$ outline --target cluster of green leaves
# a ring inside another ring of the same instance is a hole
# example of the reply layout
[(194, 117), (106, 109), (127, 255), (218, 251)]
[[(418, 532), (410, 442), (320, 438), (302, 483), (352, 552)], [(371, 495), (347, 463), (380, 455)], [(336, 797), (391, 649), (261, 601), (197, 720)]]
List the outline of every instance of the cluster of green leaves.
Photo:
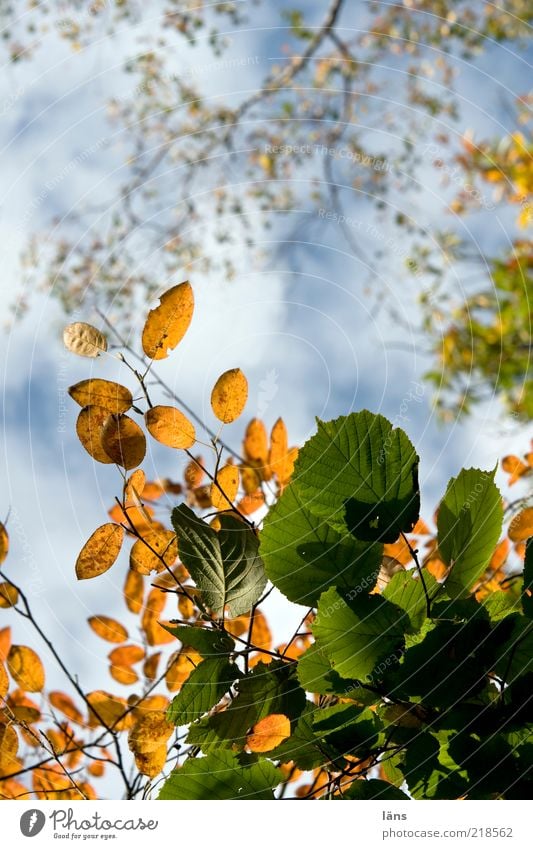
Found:
[(173, 701), (166, 718), (178, 726), (188, 726), (187, 741), (195, 750), (169, 777), (160, 792), (161, 799), (230, 798), (272, 799), (288, 765), (300, 771), (319, 770), (318, 795), (341, 799), (374, 798), (528, 798), (533, 788), (531, 779), (533, 714), (530, 697), (533, 680), (533, 543), (527, 545), (523, 581), (514, 581), (509, 591), (492, 593), (480, 603), (471, 592), (486, 568), (502, 531), (503, 509), (493, 472), (467, 468), (450, 481), (438, 512), (438, 549), (448, 572), (439, 583), (420, 563), (413, 549), (415, 568), (396, 572), (388, 582), (382, 581), (384, 545), (408, 534), (419, 520), (418, 456), (405, 433), (380, 416), (364, 411), (318, 424), (318, 432), (301, 448), (292, 481), (266, 515), (257, 550), (254, 529), (226, 516), (218, 533), (182, 505), (174, 510), (173, 520), (182, 559), (200, 589), (205, 605), (221, 612), (227, 604), (232, 614), (256, 609), (267, 578), (291, 601), (317, 610), (312, 627), (314, 642), (299, 658), (289, 655), (241, 669), (238, 647), (225, 631), (223, 616), (206, 629), (176, 629), (176, 637), (195, 648), (203, 658)]

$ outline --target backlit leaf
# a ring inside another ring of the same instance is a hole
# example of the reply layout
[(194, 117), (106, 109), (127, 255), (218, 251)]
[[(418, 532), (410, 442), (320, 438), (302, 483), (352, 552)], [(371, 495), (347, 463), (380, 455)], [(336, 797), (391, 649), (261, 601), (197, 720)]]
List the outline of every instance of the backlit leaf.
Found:
[(148, 430), (154, 439), (167, 446), (178, 449), (188, 449), (195, 443), (196, 438), (194, 425), (190, 422), (188, 418), (175, 407), (159, 405), (151, 408), (145, 415), (145, 419)]
[(135, 670), (129, 665), (111, 664), (109, 668), (109, 672), (112, 678), (118, 683), (128, 686), (135, 684), (139, 679), (139, 677)]
[(102, 379), (86, 379), (68, 388), (69, 395), (82, 407), (97, 406), (115, 414), (126, 412), (133, 405), (133, 398), (130, 390), (118, 383)]
[(446, 591), (454, 597), (468, 594), (485, 570), (489, 562), (500, 537), (503, 515), (501, 496), (494, 482), (494, 472), (488, 472), (475, 469), (463, 469), (456, 478), (451, 479), (439, 509), (437, 521), (438, 531), (438, 549), (443, 561), (452, 569), (446, 581)]
[(136, 720), (129, 733), (128, 742), (130, 750), (134, 752), (147, 753), (153, 752), (160, 748), (165, 744), (174, 731), (174, 726), (166, 718), (165, 712), (152, 711), (141, 716)]
[(133, 645), (126, 645), (124, 646), (120, 646), (114, 649), (109, 653), (108, 657), (112, 664), (121, 665), (121, 666), (130, 665), (140, 662), (144, 658), (145, 654), (144, 650), (141, 646)]
[(142, 610), (144, 593), (144, 581), (142, 575), (132, 570), (128, 570), (124, 586), (124, 597), (127, 608), (133, 613), (137, 614)]
[(8, 654), (7, 663), (10, 674), (20, 688), (29, 692), (39, 692), (44, 688), (45, 680), (45, 671), (42, 663), (39, 657), (34, 650), (26, 646), (20, 645), (12, 645)]
[(182, 686), (179, 693), (174, 699), (167, 713), (168, 719), (176, 725), (188, 724), (198, 719), (217, 704), (240, 674), (240, 670), (223, 655), (206, 658), (192, 671)]
[(533, 507), (527, 507), (519, 513), (515, 515), (510, 524), (508, 532), (509, 538), (514, 542), (519, 542), (524, 541), (533, 536)]
[(282, 714), (272, 714), (264, 718), (254, 725), (246, 740), (247, 748), (252, 752), (268, 752), (280, 745), (285, 740), (290, 736), (291, 730), (290, 718)]
[(107, 352), (107, 340), (103, 333), (91, 325), (83, 322), (75, 322), (64, 328), (63, 335), (64, 346), (70, 351), (80, 356), (89, 357), (97, 357), (103, 352)]
[(227, 464), (219, 470), (216, 476), (216, 481), (211, 484), (211, 498), (212, 506), (219, 510), (225, 510), (232, 509), (239, 487), (239, 471), (238, 467), (232, 464)]
[(116, 620), (107, 616), (93, 616), (88, 619), (88, 623), (94, 632), (103, 639), (112, 643), (124, 643), (128, 638), (128, 633), (125, 627)]
[(0, 608), (10, 608), (17, 604), (18, 600), (18, 591), (13, 585), (8, 582), (0, 582)]
[(165, 569), (165, 565), (170, 568), (174, 565), (178, 555), (176, 536), (174, 532), (167, 530), (158, 530), (143, 534), (143, 538), (136, 541), (131, 549), (130, 558), (130, 569), (143, 575), (149, 575), (151, 571), (159, 572)]
[(109, 464), (115, 462), (105, 451), (102, 444), (102, 435), (104, 426), (109, 416), (109, 411), (103, 408), (95, 406), (90, 406), (82, 409), (78, 417), (76, 425), (76, 432), (81, 443), (90, 456), (98, 462)]
[(0, 522), (0, 565), (4, 562), (7, 556), (9, 549), (9, 539), (7, 531), (3, 523)]
[(76, 706), (71, 697), (65, 693), (58, 691), (52, 691), (48, 693), (48, 700), (53, 707), (60, 711), (73, 721), (80, 724), (83, 720), (83, 716)]
[(146, 484), (146, 475), (142, 469), (136, 469), (130, 476), (125, 484), (124, 493), (124, 504), (130, 504), (139, 505), (141, 501)]
[(7, 673), (3, 662), (0, 660), (0, 698), (5, 699), (9, 689), (9, 681)]
[(267, 462), (268, 458), (268, 439), (266, 429), (262, 421), (257, 418), (251, 420), (246, 429), (243, 444), (243, 452), (246, 458), (252, 462), (256, 462), (264, 466)]
[(125, 414), (117, 416), (110, 414), (102, 428), (102, 447), (111, 460), (127, 470), (132, 469), (140, 465), (146, 455), (146, 439), (144, 433), (136, 422)]
[(231, 423), (240, 416), (244, 409), (248, 395), (248, 383), (246, 378), (242, 371), (238, 368), (234, 368), (223, 373), (216, 382), (211, 394), (211, 405), (214, 413), (218, 420), (224, 423)]
[(280, 771), (267, 760), (244, 762), (232, 752), (221, 750), (202, 758), (188, 758), (180, 769), (172, 773), (163, 786), (158, 798), (170, 800), (209, 799), (261, 799), (270, 800), (274, 798), (272, 788), (281, 782), (283, 777)]
[(185, 648), (176, 655), (171, 658), (166, 671), (165, 680), (167, 687), (170, 692), (175, 692), (180, 689), (191, 673), (194, 668), (202, 661), (201, 655), (194, 649)]
[(143, 775), (145, 775), (152, 779), (161, 773), (165, 765), (167, 757), (167, 749), (165, 744), (150, 752), (135, 752), (134, 758), (137, 769)]
[(268, 462), (269, 467), (272, 473), (276, 474), (278, 477), (283, 475), (289, 449), (288, 446), (288, 435), (286, 425), (282, 418), (278, 418), (272, 429)]
[(76, 575), (79, 580), (89, 579), (105, 573), (115, 562), (120, 552), (125, 534), (123, 527), (114, 523), (106, 523), (98, 528), (84, 545), (77, 559), (76, 566)]
[(131, 727), (133, 723), (133, 718), (130, 712), (125, 716), (128, 706), (126, 700), (122, 698), (101, 690), (89, 692), (86, 697), (90, 706), (89, 717), (89, 723), (91, 727), (96, 727), (100, 725), (119, 731), (124, 730)]
[(149, 358), (157, 360), (166, 358), (171, 350), (175, 348), (184, 336), (191, 322), (194, 308), (194, 298), (192, 288), (188, 282), (184, 282), (170, 289), (161, 296), (159, 306), (149, 312), (142, 334), (142, 345), (144, 352)]

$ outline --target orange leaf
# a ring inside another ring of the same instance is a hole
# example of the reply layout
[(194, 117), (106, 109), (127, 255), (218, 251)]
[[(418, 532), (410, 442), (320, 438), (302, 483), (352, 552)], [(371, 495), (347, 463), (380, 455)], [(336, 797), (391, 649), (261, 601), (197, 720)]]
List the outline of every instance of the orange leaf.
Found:
[(76, 566), (76, 575), (79, 580), (89, 579), (105, 573), (115, 562), (120, 552), (125, 534), (123, 527), (114, 523), (106, 523), (98, 528), (84, 545), (77, 559)]
[(260, 486), (261, 482), (261, 477), (258, 470), (251, 466), (245, 465), (241, 465), (240, 468), (242, 487), (246, 495), (254, 494)]
[(498, 571), (505, 564), (510, 549), (510, 545), (508, 539), (502, 539), (496, 547), (488, 567), (494, 572)]
[(70, 351), (80, 356), (89, 357), (97, 357), (103, 352), (107, 352), (107, 341), (105, 335), (91, 325), (83, 322), (75, 322), (64, 328), (63, 335), (63, 341), (66, 348)]
[(139, 680), (139, 676), (131, 666), (115, 664), (110, 664), (109, 671), (112, 678), (119, 683), (124, 685), (129, 686), (135, 683)]
[(265, 503), (264, 495), (261, 489), (259, 489), (255, 492), (244, 496), (237, 505), (239, 512), (247, 516), (252, 514), (262, 507)]
[(7, 531), (3, 523), (0, 522), (0, 565), (4, 562), (7, 556), (9, 548), (9, 539)]
[(119, 731), (129, 728), (133, 723), (133, 718), (130, 714), (124, 715), (128, 708), (127, 702), (123, 699), (101, 690), (89, 692), (86, 697), (90, 706), (89, 715), (89, 723), (90, 727), (96, 727), (102, 725), (105, 727), (113, 727), (114, 730)]
[(0, 698), (5, 699), (9, 690), (9, 681), (7, 673), (3, 662), (0, 661)]
[(144, 593), (144, 581), (142, 575), (132, 570), (128, 570), (124, 586), (124, 596), (126, 605), (130, 612), (137, 614), (142, 610)]
[(248, 383), (246, 378), (242, 371), (238, 368), (234, 368), (223, 373), (216, 382), (211, 394), (211, 406), (216, 417), (223, 423), (231, 423), (241, 415), (246, 404), (248, 393)]
[(513, 485), (519, 478), (530, 471), (529, 466), (523, 463), (519, 457), (515, 455), (507, 455), (502, 459), (501, 463), (503, 471), (510, 474), (509, 485)]
[(128, 632), (124, 626), (114, 619), (106, 616), (93, 616), (88, 619), (88, 624), (96, 634), (106, 641), (113, 643), (124, 643), (128, 638)]
[(83, 717), (70, 696), (60, 691), (51, 691), (48, 695), (48, 700), (53, 707), (60, 711), (70, 719), (79, 724), (83, 722)]
[[(254, 617), (250, 640), (251, 644), (259, 649), (271, 650), (272, 645), (272, 634), (265, 616), (260, 610), (256, 610)], [(249, 664), (252, 668), (260, 661), (267, 663), (271, 663), (272, 656), (264, 652), (260, 651), (251, 655)]]
[(266, 466), (268, 459), (268, 439), (266, 429), (262, 421), (256, 418), (251, 420), (246, 429), (243, 444), (243, 451), (245, 458), (253, 462), (257, 462)]
[(181, 615), (184, 619), (188, 619), (192, 617), (195, 611), (195, 607), (192, 601), (188, 596), (180, 595), (178, 599), (178, 609)]
[(18, 736), (13, 725), (3, 724), (0, 724), (0, 766), (2, 770), (14, 768), (14, 772), (17, 766), (15, 762), (19, 744)]
[(11, 628), (8, 626), (0, 629), (0, 660), (6, 660), (11, 644)]
[(183, 684), (188, 678), (193, 669), (201, 662), (202, 658), (194, 649), (184, 649), (170, 658), (165, 677), (167, 687), (170, 692), (174, 692), (180, 689)]
[(216, 476), (216, 482), (211, 483), (211, 498), (212, 506), (219, 510), (223, 510), (232, 509), (239, 487), (239, 471), (238, 467), (232, 464), (228, 464), (219, 470)]
[(388, 557), (393, 559), (403, 565), (407, 565), (412, 559), (407, 542), (401, 537), (393, 543), (388, 543), (383, 546), (383, 554)]
[(146, 475), (142, 469), (136, 469), (127, 480), (124, 490), (124, 503), (127, 504), (139, 505), (146, 485)]
[(144, 500), (152, 501), (156, 501), (164, 494), (165, 490), (161, 483), (155, 482), (147, 482), (145, 486), (142, 494)]
[(13, 585), (8, 582), (0, 582), (0, 608), (9, 608), (15, 606), (18, 601), (18, 591)]
[(114, 462), (107, 454), (102, 445), (102, 435), (104, 425), (110, 415), (108, 411), (103, 408), (95, 406), (90, 406), (82, 409), (78, 417), (76, 425), (76, 431), (81, 444), (93, 459), (104, 464), (110, 464)]
[(194, 489), (199, 486), (200, 486), (204, 478), (204, 472), (199, 464), (203, 465), (203, 458), (199, 455), (195, 460), (191, 460), (187, 465), (184, 472), (184, 479), (188, 489)]
[(147, 776), (152, 779), (156, 777), (163, 769), (165, 765), (167, 757), (167, 750), (166, 745), (162, 745), (151, 752), (135, 752), (135, 763), (139, 773)]
[[(138, 534), (142, 534), (157, 529), (159, 523), (153, 522), (154, 511), (151, 507), (147, 506), (138, 507), (134, 506), (126, 506), (125, 511), (117, 503), (108, 513), (113, 522), (125, 524), (128, 529), (132, 524)], [(131, 533), (131, 529), (127, 532)]]
[(272, 429), (271, 436), (271, 442), (268, 463), (270, 470), (278, 476), (278, 479), (284, 475), (288, 451), (288, 433), (284, 422), (282, 418), (278, 418)]
[(130, 554), (130, 569), (143, 575), (149, 575), (151, 571), (160, 572), (166, 567), (172, 567), (177, 559), (178, 553), (176, 534), (169, 530), (158, 530), (144, 534), (142, 539), (137, 540), (132, 547)]
[(133, 717), (136, 719), (149, 712), (157, 711), (160, 712), (164, 712), (168, 709), (169, 702), (168, 698), (161, 694), (155, 694), (139, 699), (139, 697), (134, 696), (130, 696), (128, 702), (133, 708)]
[(144, 433), (136, 422), (125, 414), (116, 415), (110, 414), (105, 422), (102, 432), (102, 446), (106, 454), (117, 464), (128, 470), (139, 466), (146, 454), (146, 439)]
[(533, 535), (533, 507), (529, 507), (524, 509), (513, 518), (509, 526), (508, 535), (513, 542), (521, 542), (526, 540)]
[(174, 732), (175, 726), (171, 723), (167, 721), (165, 713), (161, 711), (152, 711), (139, 717), (135, 722), (129, 733), (128, 742), (129, 747), (132, 752), (147, 753), (153, 752), (162, 747)]
[(108, 657), (112, 664), (123, 666), (131, 665), (140, 662), (145, 657), (145, 651), (141, 646), (133, 645), (126, 645), (115, 648), (109, 653)]
[(161, 443), (169, 447), (179, 449), (189, 449), (194, 443), (196, 438), (194, 425), (190, 422), (188, 418), (175, 407), (158, 405), (152, 408), (145, 415), (146, 426), (152, 437)]
[(274, 749), (290, 736), (291, 731), (291, 727), (289, 718), (282, 714), (271, 714), (255, 724), (247, 738), (247, 746), (250, 752), (267, 752)]
[(87, 379), (77, 383), (68, 389), (69, 394), (81, 407), (96, 406), (105, 409), (110, 413), (120, 414), (127, 411), (133, 405), (133, 398), (130, 390), (118, 383), (102, 379)]
[(159, 306), (149, 312), (142, 334), (142, 346), (145, 354), (151, 359), (158, 360), (166, 358), (171, 350), (175, 348), (184, 336), (191, 322), (194, 308), (194, 298), (192, 288), (188, 282), (184, 282), (170, 289), (161, 296)]
[(41, 712), (37, 704), (27, 697), (24, 691), (20, 690), (15, 690), (8, 696), (7, 703), (16, 721), (31, 724), (37, 722), (41, 717)]
[(160, 658), (161, 660), (161, 652), (157, 652), (147, 657), (143, 665), (143, 676), (149, 680), (154, 680), (157, 674)]
[(43, 665), (39, 657), (34, 650), (26, 646), (18, 645), (12, 645), (7, 658), (8, 669), (12, 677), (20, 688), (29, 692), (39, 692), (44, 688), (45, 680), (45, 673)]

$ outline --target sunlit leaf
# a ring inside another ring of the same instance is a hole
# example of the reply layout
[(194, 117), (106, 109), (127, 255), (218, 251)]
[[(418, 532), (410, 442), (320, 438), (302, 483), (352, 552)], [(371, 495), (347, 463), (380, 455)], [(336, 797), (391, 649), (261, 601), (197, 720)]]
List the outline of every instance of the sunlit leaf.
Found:
[(174, 565), (178, 555), (176, 536), (174, 532), (167, 530), (158, 530), (143, 534), (142, 539), (135, 541), (130, 554), (130, 569), (143, 575), (149, 575), (151, 571), (159, 572)]
[(16, 721), (31, 724), (39, 721), (41, 717), (41, 711), (38, 705), (27, 696), (23, 690), (15, 690), (10, 693), (7, 704), (13, 716)]
[(48, 693), (48, 700), (53, 707), (60, 711), (73, 721), (79, 724), (83, 721), (83, 716), (76, 706), (71, 697), (67, 694), (60, 691), (52, 691)]
[(86, 697), (90, 706), (89, 719), (89, 724), (93, 727), (100, 725), (119, 731), (128, 729), (133, 725), (133, 718), (131, 713), (127, 713), (128, 707), (126, 700), (122, 698), (101, 690), (89, 692)]
[(113, 462), (128, 470), (139, 466), (146, 454), (146, 439), (144, 433), (136, 422), (125, 414), (117, 416), (110, 414), (104, 424), (101, 437), (103, 449)]
[(194, 298), (192, 288), (188, 282), (184, 282), (170, 289), (161, 296), (159, 306), (149, 312), (142, 334), (142, 345), (144, 352), (149, 358), (157, 360), (166, 358), (170, 350), (174, 349), (184, 336), (191, 322), (194, 308)]
[(142, 469), (136, 469), (130, 476), (127, 481), (124, 488), (124, 502), (127, 506), (133, 504), (138, 506), (141, 501), (146, 484), (146, 475)]
[(528, 507), (521, 511), (521, 512), (514, 516), (509, 526), (508, 535), (513, 542), (522, 542), (533, 536), (533, 507)]
[(153, 438), (166, 446), (178, 449), (188, 449), (195, 443), (196, 438), (194, 425), (190, 422), (188, 418), (175, 407), (158, 405), (149, 409), (145, 415), (146, 426)]
[(165, 680), (169, 692), (176, 692), (188, 678), (192, 671), (202, 660), (201, 655), (194, 649), (185, 648), (176, 655), (171, 658), (166, 671)]
[(0, 565), (4, 562), (7, 556), (9, 549), (9, 539), (7, 531), (3, 523), (0, 522)]
[(90, 456), (98, 462), (111, 465), (114, 461), (105, 451), (102, 444), (102, 437), (104, 425), (109, 417), (109, 411), (103, 408), (95, 406), (90, 406), (82, 409), (78, 417), (76, 425), (76, 432), (81, 443)]
[(273, 799), (272, 788), (282, 781), (282, 773), (266, 760), (256, 762), (244, 763), (233, 753), (222, 750), (210, 754), (203, 758), (188, 758), (182, 766), (168, 778), (159, 795), (159, 799), (179, 800), (200, 799)]
[(134, 757), (136, 766), (140, 774), (147, 776), (152, 779), (161, 773), (165, 765), (167, 757), (167, 749), (164, 744), (153, 751), (147, 752), (135, 752)]
[(240, 416), (244, 409), (248, 395), (248, 383), (246, 378), (242, 371), (238, 368), (234, 368), (223, 373), (216, 382), (211, 394), (211, 406), (216, 417), (223, 423), (231, 423)]
[(44, 667), (39, 657), (35, 651), (29, 647), (21, 645), (12, 645), (8, 654), (7, 663), (10, 674), (20, 688), (29, 692), (39, 692), (44, 688), (45, 680), (45, 672)]
[(119, 414), (127, 411), (133, 405), (133, 398), (130, 390), (118, 383), (102, 379), (85, 379), (68, 388), (69, 395), (82, 407), (95, 406), (105, 409), (110, 413)]
[(270, 714), (254, 725), (246, 740), (247, 748), (252, 752), (268, 752), (280, 745), (285, 740), (290, 736), (291, 730), (290, 718), (282, 714)]
[(9, 681), (7, 673), (3, 662), (0, 660), (0, 698), (5, 699), (9, 689)]
[(198, 719), (217, 704), (225, 693), (229, 690), (233, 683), (240, 676), (240, 670), (223, 655), (206, 658), (194, 669), (183, 684), (178, 695), (174, 698), (167, 714), (168, 720), (177, 725), (185, 725)]
[(120, 552), (125, 534), (123, 527), (114, 523), (106, 523), (98, 528), (84, 545), (77, 559), (76, 566), (76, 575), (79, 580), (90, 579), (105, 573), (115, 562)]
[(126, 645), (124, 646), (120, 646), (114, 649), (109, 653), (108, 657), (112, 664), (123, 666), (132, 665), (141, 661), (145, 655), (145, 651), (141, 646), (135, 645)]
[(87, 357), (98, 357), (102, 352), (106, 352), (108, 347), (106, 338), (103, 333), (91, 325), (83, 322), (75, 322), (64, 328), (63, 335), (63, 341), (66, 348), (70, 351), (80, 356)]
[(271, 433), (271, 437), (268, 464), (270, 471), (279, 477), (283, 477), (289, 449), (288, 444), (288, 435), (286, 425), (282, 418), (278, 418), (273, 427)]
[(145, 714), (137, 719), (129, 732), (128, 743), (130, 750), (134, 752), (147, 753), (153, 752), (160, 748), (165, 744), (174, 731), (174, 726), (166, 718), (165, 713), (154, 711)]
[(93, 616), (88, 619), (88, 623), (94, 632), (103, 639), (112, 643), (124, 643), (128, 638), (128, 633), (125, 627), (116, 620), (110, 617), (101, 615), (103, 616)]
[(212, 506), (219, 510), (225, 510), (232, 509), (239, 487), (239, 471), (238, 467), (232, 464), (227, 464), (218, 471), (216, 475), (216, 479), (211, 485), (211, 498)]
[(18, 601), (18, 590), (13, 585), (8, 582), (0, 582), (0, 608), (9, 608), (15, 606)]
[(135, 684), (139, 680), (139, 676), (135, 670), (129, 665), (111, 664), (109, 668), (109, 672), (112, 678), (118, 683), (128, 686)]
[(129, 611), (137, 615), (143, 609), (144, 590), (144, 581), (142, 575), (132, 570), (128, 570), (123, 590), (125, 602)]
[(268, 460), (268, 439), (266, 429), (262, 421), (256, 418), (251, 420), (246, 429), (243, 444), (243, 453), (247, 459), (265, 466)]

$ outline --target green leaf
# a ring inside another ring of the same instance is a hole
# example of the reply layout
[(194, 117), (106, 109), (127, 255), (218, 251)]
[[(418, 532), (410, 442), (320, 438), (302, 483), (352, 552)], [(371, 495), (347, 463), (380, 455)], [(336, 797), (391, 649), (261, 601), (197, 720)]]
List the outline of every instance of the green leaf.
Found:
[(274, 798), (272, 789), (284, 780), (281, 773), (270, 761), (263, 759), (242, 764), (236, 755), (228, 751), (221, 750), (200, 758), (188, 758), (178, 770), (172, 773), (163, 786), (158, 798), (162, 800), (224, 800), (251, 799), (270, 800)]
[(492, 622), (497, 622), (514, 612), (519, 612), (520, 603), (511, 593), (502, 591), (495, 591), (485, 598), (482, 602), (483, 607), (487, 610), (489, 616)]
[(500, 536), (503, 518), (503, 510), (500, 493), (493, 480), (495, 472), (488, 472), (475, 469), (463, 469), (457, 477), (450, 480), (443, 500), (439, 508), (437, 523), (438, 531), (438, 548), (444, 562), (452, 568), (446, 583), (446, 590), (450, 596), (457, 597), (469, 594), (473, 586), (483, 573), (487, 566)]
[(289, 485), (266, 516), (260, 536), (260, 550), (268, 577), (289, 600), (307, 606), (316, 606), (321, 593), (333, 585), (368, 593), (375, 587), (381, 563), (382, 546), (358, 542), (347, 532), (342, 534), (335, 530), (324, 520), (309, 511), (294, 485)]
[(318, 614), (313, 626), (313, 633), (326, 652), (333, 667), (342, 677), (353, 678), (363, 681), (377, 677), (396, 662), (398, 652), (403, 647), (404, 641), (401, 612), (393, 605), (379, 595), (357, 596), (352, 599), (345, 598), (337, 589), (333, 588), (322, 595), (318, 607)]
[(317, 711), (313, 723), (313, 730), (316, 736), (335, 748), (340, 755), (354, 755), (361, 758), (366, 757), (377, 742), (378, 720), (374, 713), (367, 708), (352, 704), (340, 703)]
[(468, 776), (466, 771), (459, 768), (449, 756), (444, 735), (441, 743), (437, 737), (427, 732), (423, 732), (418, 734), (408, 746), (404, 762), (398, 765), (404, 775), (410, 794), (416, 799), (456, 799), (468, 792), (469, 788)]
[(266, 577), (262, 561), (258, 553), (258, 541), (251, 529), (232, 516), (220, 514), (221, 529), (217, 532), (196, 516), (190, 508), (183, 504), (173, 510), (172, 522), (177, 535), (180, 557), (202, 594), (203, 602), (217, 615), (221, 615), (227, 604), (232, 616), (237, 616), (248, 612), (261, 595), (266, 584)]
[[(420, 630), (426, 618), (427, 612), (426, 596), (422, 582), (419, 577), (413, 577), (414, 573), (410, 571), (401, 571), (394, 575), (382, 594), (386, 599), (405, 612), (408, 622), (406, 629), (408, 633), (415, 633)], [(426, 572), (423, 576), (428, 594), (431, 600), (439, 586), (432, 575)]]
[[(497, 673), (508, 685), (520, 676), (533, 672), (533, 623), (530, 619), (516, 614), (512, 614), (499, 622), (493, 632), (494, 643), (498, 643), (495, 653), (495, 669)], [(502, 634), (506, 637), (501, 640)]]
[(304, 710), (296, 722), (290, 737), (270, 753), (270, 757), (283, 763), (291, 761), (301, 770), (310, 770), (325, 765), (339, 756), (336, 749), (324, 741), (315, 733), (312, 724), (313, 720), (322, 710), (311, 702), (307, 702)]
[(177, 725), (185, 725), (198, 719), (218, 703), (222, 697), (241, 674), (239, 668), (224, 657), (220, 656), (203, 660), (192, 672), (180, 691), (174, 698), (167, 712), (167, 719)]
[(522, 607), (524, 615), (530, 619), (533, 619), (533, 536), (527, 540), (524, 564), (522, 602)]
[(418, 458), (410, 441), (402, 430), (393, 428), (391, 423), (381, 415), (374, 415), (365, 410), (327, 423), (318, 420), (318, 432), (302, 448), (296, 462), (294, 479), (297, 489), (307, 509), (324, 519), (341, 533), (348, 529), (358, 540), (369, 541), (394, 542), (402, 531), (411, 531), (419, 517)]
[(361, 690), (357, 681), (342, 678), (336, 670), (332, 669), (328, 656), (317, 640), (298, 660), (297, 671), (298, 679), (303, 688), (309, 692), (327, 695), (337, 695), (353, 697), (352, 692)]
[(335, 800), (367, 800), (374, 799), (382, 801), (393, 800), (403, 801), (409, 800), (409, 796), (388, 782), (377, 779), (372, 779), (368, 780), (355, 780), (346, 791), (342, 791), (342, 796), (335, 797)]
[(200, 729), (192, 727), (189, 742), (207, 746), (206, 751), (211, 751), (214, 745), (229, 747), (240, 750), (244, 747), (248, 730), (261, 719), (273, 713), (283, 714), (293, 720), (301, 714), (306, 702), (305, 693), (299, 685), (294, 664), (273, 661), (269, 664), (258, 663), (251, 673), (241, 678), (237, 684), (238, 694), (225, 711), (212, 715)]
[(215, 629), (201, 627), (183, 626), (171, 626), (162, 625), (166, 630), (177, 638), (182, 643), (183, 647), (192, 648), (196, 650), (204, 658), (213, 656), (229, 654), (235, 648), (235, 643), (231, 636), (225, 632)]

